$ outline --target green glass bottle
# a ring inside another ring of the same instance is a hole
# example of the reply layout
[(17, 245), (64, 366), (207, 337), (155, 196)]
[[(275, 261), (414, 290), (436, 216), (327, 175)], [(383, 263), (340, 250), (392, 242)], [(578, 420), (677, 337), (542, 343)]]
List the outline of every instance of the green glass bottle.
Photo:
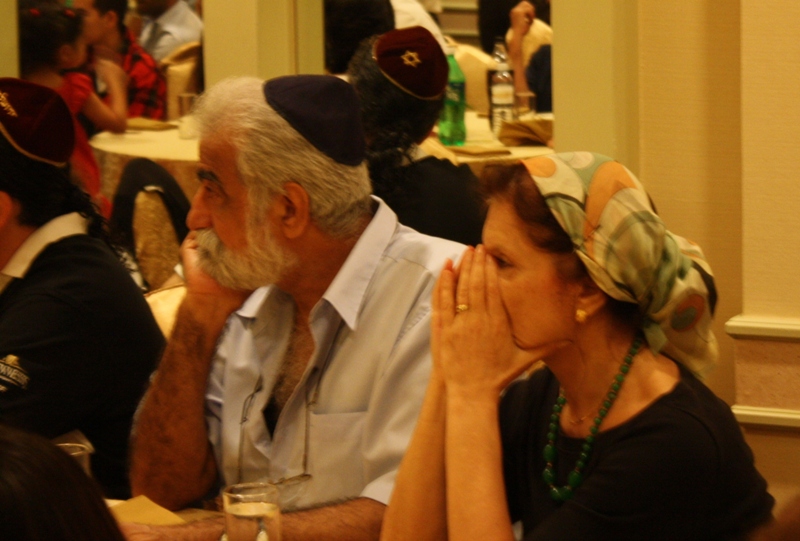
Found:
[(464, 118), (466, 104), (465, 95), (465, 77), (454, 56), (453, 47), (446, 50), (449, 68), (448, 81), (445, 93), (444, 105), (440, 115), (438, 132), (440, 141), (445, 145), (452, 146), (463, 146), (466, 139), (466, 129)]

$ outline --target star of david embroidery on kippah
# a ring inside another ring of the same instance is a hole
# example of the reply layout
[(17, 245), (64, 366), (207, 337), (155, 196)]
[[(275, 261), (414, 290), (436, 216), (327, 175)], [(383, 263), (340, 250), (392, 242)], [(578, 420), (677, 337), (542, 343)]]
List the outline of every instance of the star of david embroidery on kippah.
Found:
[(408, 50), (401, 57), (405, 65), (416, 68), (422, 61), (421, 61), (417, 52)]

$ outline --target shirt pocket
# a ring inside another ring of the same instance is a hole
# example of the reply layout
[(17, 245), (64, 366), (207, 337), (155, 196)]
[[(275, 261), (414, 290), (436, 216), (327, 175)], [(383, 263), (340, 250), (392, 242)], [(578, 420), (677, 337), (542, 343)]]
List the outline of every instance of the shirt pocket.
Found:
[(362, 446), (363, 433), (367, 412), (317, 414), (312, 412), (309, 417), (308, 470), (312, 476), (316, 503), (358, 497), (365, 486)]

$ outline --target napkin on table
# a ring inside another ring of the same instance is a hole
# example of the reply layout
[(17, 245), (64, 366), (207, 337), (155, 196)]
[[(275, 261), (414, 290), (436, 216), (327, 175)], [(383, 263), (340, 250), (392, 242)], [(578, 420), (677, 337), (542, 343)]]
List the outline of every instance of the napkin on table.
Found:
[(145, 496), (141, 495), (110, 506), (110, 510), (118, 522), (130, 522), (142, 524), (164, 526), (185, 524), (186, 521), (174, 513), (158, 505)]

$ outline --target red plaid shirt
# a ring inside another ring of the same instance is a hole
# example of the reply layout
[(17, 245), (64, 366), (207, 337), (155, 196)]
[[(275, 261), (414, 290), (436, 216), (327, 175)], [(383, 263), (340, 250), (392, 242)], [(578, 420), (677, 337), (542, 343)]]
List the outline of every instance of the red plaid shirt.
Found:
[(128, 117), (143, 117), (161, 120), (165, 119), (166, 113), (166, 84), (165, 79), (156, 62), (135, 40), (128, 29), (123, 37), (125, 46), (122, 62), (122, 67), (129, 77), (128, 88)]

